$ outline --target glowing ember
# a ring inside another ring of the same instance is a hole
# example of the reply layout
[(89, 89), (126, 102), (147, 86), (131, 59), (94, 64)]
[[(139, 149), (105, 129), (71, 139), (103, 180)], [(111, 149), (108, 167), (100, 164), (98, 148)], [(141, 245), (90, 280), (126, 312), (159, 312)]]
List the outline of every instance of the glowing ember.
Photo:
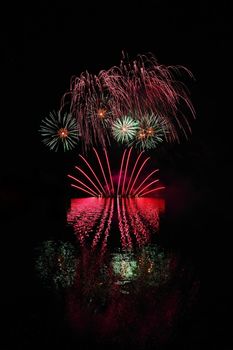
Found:
[(68, 137), (69, 133), (69, 132), (66, 128), (62, 128), (58, 130), (58, 134), (60, 138), (64, 138)]
[(146, 137), (146, 133), (144, 129), (140, 129), (138, 133), (137, 132), (137, 137), (140, 141), (140, 139), (144, 139)]
[(99, 109), (97, 112), (97, 114), (100, 119), (104, 119), (106, 117), (107, 111), (106, 109)]

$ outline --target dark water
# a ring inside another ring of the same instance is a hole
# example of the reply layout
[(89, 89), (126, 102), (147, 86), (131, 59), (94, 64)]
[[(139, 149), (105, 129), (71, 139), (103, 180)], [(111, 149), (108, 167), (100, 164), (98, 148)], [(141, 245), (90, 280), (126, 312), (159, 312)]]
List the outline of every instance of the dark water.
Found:
[(35, 269), (39, 284), (50, 292), (55, 294), (58, 299), (57, 306), (62, 306), (64, 325), (76, 343), (95, 344), (124, 348), (129, 347), (151, 348), (165, 346), (175, 337), (180, 324), (190, 317), (198, 303), (200, 283), (199, 277), (191, 259), (185, 258), (175, 249), (164, 247), (160, 239), (160, 217), (165, 214), (165, 200), (161, 198), (105, 198), (72, 198), (67, 209), (67, 226), (70, 230), (63, 239), (51, 239), (41, 242), (37, 247), (35, 257)]
[[(166, 349), (177, 347), (185, 349), (196, 349), (201, 344), (212, 343), (215, 336), (229, 334), (220, 316), (225, 317), (222, 298), (216, 299), (216, 291), (224, 292), (221, 286), (222, 275), (221, 262), (216, 263), (216, 233), (219, 229), (217, 218), (221, 209), (216, 206), (216, 202), (191, 186), (191, 181), (176, 180), (163, 198), (137, 199), (70, 199), (64, 194), (65, 190), (58, 186), (39, 188), (35, 194), (26, 197), (20, 191), (12, 190), (13, 212), (6, 211), (1, 222), (7, 240), (4, 246), (8, 254), (4, 261), (5, 275), (3, 306), (4, 314), (4, 325), (6, 329), (3, 349), (11, 349), (13, 344), (18, 343), (20, 349), (35, 349), (43, 347), (70, 349), (74, 347), (86, 349), (99, 345), (103, 348)], [(214, 329), (220, 333), (213, 334)], [(222, 259), (221, 252), (218, 259)]]

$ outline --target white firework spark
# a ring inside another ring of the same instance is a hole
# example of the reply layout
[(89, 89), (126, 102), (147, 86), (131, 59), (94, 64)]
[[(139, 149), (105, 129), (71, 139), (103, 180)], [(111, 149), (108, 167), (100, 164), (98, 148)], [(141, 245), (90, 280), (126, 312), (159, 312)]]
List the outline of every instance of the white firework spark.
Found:
[(53, 151), (57, 151), (61, 145), (64, 151), (68, 151), (74, 148), (78, 141), (78, 132), (77, 123), (75, 119), (70, 113), (64, 113), (64, 115), (60, 115), (62, 113), (53, 111), (49, 113), (49, 116), (43, 119), (40, 127), (39, 131), (42, 137), (42, 142)]
[(126, 143), (134, 139), (139, 129), (139, 121), (134, 119), (129, 116), (124, 116), (120, 118), (118, 118), (113, 122), (112, 127), (113, 136), (117, 141), (122, 143)]

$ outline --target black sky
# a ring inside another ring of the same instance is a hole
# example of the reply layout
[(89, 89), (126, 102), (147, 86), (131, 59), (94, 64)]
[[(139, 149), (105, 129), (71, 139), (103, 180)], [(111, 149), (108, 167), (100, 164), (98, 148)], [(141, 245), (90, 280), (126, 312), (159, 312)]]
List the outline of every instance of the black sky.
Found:
[(119, 64), (122, 50), (127, 52), (132, 59), (138, 54), (152, 52), (161, 64), (183, 65), (192, 71), (196, 80), (187, 82), (197, 114), (197, 136), (214, 146), (224, 147), (227, 142), (228, 128), (222, 127), (223, 131), (218, 130), (223, 117), (227, 125), (227, 105), (230, 98), (228, 79), (232, 56), (230, 52), (232, 41), (232, 13), (228, 2), (221, 2), (221, 6), (199, 2), (184, 3), (178, 2), (151, 1), (128, 5), (120, 2), (108, 4), (101, 3), (77, 5), (41, 5), (9, 10), (5, 15), (7, 19), (3, 32), (4, 71), (6, 78), (4, 103), (8, 117), (2, 119), (6, 128), (11, 124), (10, 133), (6, 132), (3, 136), (9, 155), (4, 152), (8, 165), (14, 156), (15, 148), (25, 157), (24, 166), (28, 161), (28, 152), (37, 147), (38, 127), (41, 120), (49, 111), (58, 107), (63, 93), (68, 89), (71, 76), (77, 75), (86, 70), (92, 73), (97, 73), (102, 69), (106, 69)]
[[(195, 170), (195, 181), (197, 188), (200, 181), (202, 190), (206, 186), (206, 196), (210, 196), (207, 221), (212, 222), (205, 238), (200, 236), (200, 243), (206, 249), (205, 268), (210, 268), (213, 262), (212, 277), (216, 276), (216, 286), (213, 282), (214, 278), (210, 278), (212, 290), (217, 287), (218, 291), (210, 302), (218, 304), (216, 317), (226, 319), (229, 298), (228, 277), (232, 262), (229, 246), (229, 225), (231, 225), (232, 141), (231, 121), (232, 83), (231, 73), (232, 59), (232, 7), (229, 1), (214, 2), (194, 1), (190, 2), (168, 1), (108, 2), (98, 2), (73, 5), (48, 5), (44, 4), (13, 7), (3, 10), (4, 23), (2, 46), (4, 81), (4, 93), (2, 113), (1, 184), (3, 203), (1, 207), (4, 215), (9, 208), (7, 219), (11, 219), (13, 210), (19, 218), (24, 208), (30, 206), (30, 199), (38, 184), (40, 190), (44, 180), (47, 186), (53, 182), (49, 177), (50, 172), (54, 175), (58, 160), (52, 160), (51, 154), (41, 146), (38, 128), (41, 120), (50, 111), (58, 108), (63, 93), (68, 89), (71, 76), (78, 75), (84, 70), (94, 73), (120, 63), (122, 49), (133, 58), (138, 54), (152, 52), (161, 64), (183, 65), (192, 71), (196, 81), (186, 81), (197, 116), (190, 142), (173, 152), (179, 173)], [(220, 345), (220, 338), (226, 336), (222, 328), (217, 336)], [(162, 164), (169, 170), (166, 160)]]
[[(123, 2), (109, 3), (80, 3), (76, 5), (47, 5), (42, 3), (37, 6), (25, 6), (6, 10), (4, 15), (6, 20), (3, 30), (4, 86), (2, 129), (2, 184), (10, 186), (18, 182), (23, 184), (40, 181), (41, 169), (56, 167), (57, 158), (42, 145), (38, 129), (41, 121), (50, 111), (59, 108), (61, 97), (69, 87), (71, 76), (77, 75), (86, 70), (96, 74), (102, 69), (106, 69), (119, 64), (123, 50), (133, 59), (138, 54), (153, 52), (160, 64), (184, 65), (193, 73), (195, 80), (185, 80), (196, 112), (196, 120), (193, 124), (193, 134), (189, 141), (169, 153), (168, 159), (164, 158), (163, 166), (170, 162), (177, 163), (181, 171), (193, 167), (199, 174), (198, 181), (212, 183), (213, 190), (218, 192), (222, 185), (231, 181), (231, 147), (230, 106), (232, 93), (230, 75), (232, 60), (232, 8), (228, 1), (222, 1), (220, 5), (202, 1), (188, 2), (146, 1), (129, 4)], [(224, 193), (224, 200), (229, 200), (229, 193)], [(178, 152), (179, 161), (172, 156)], [(76, 158), (71, 155), (71, 163)], [(68, 154), (66, 164), (70, 162)]]

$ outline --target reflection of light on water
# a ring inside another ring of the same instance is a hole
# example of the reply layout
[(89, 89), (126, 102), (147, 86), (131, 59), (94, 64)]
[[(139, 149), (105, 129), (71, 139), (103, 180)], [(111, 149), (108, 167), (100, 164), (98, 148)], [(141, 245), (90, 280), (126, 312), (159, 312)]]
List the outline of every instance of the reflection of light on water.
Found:
[[(128, 209), (131, 226), (139, 246), (143, 245), (144, 244), (149, 241), (150, 237), (150, 231), (143, 222), (140, 215), (139, 214), (138, 209), (136, 205), (136, 200), (131, 200), (131, 198), (128, 202)], [(155, 233), (158, 229), (158, 220), (159, 218), (157, 214), (157, 219), (154, 223), (154, 231)], [(156, 211), (157, 212), (158, 211), (154, 209), (154, 211)]]
[(104, 231), (104, 227), (105, 227), (107, 220), (108, 215), (109, 217), (110, 203), (111, 199), (107, 198), (105, 203), (103, 213), (100, 219), (100, 221), (98, 227), (96, 229), (95, 235), (92, 242), (92, 247), (95, 247), (97, 244), (99, 240), (101, 235)]
[(76, 261), (75, 250), (72, 244), (68, 242), (57, 241), (44, 241), (37, 249), (38, 255), (37, 253), (36, 263), (35, 267), (40, 277), (44, 282), (46, 286), (58, 288), (64, 288), (68, 287), (72, 285), (75, 279), (76, 269)]
[[(116, 249), (112, 252), (105, 250), (104, 254), (90, 247), (82, 246), (77, 250), (70, 242), (53, 241), (47, 241), (40, 245), (36, 262), (36, 268), (42, 281), (59, 292), (65, 288), (65, 293), (63, 293), (65, 310), (65, 319), (78, 337), (88, 334), (97, 340), (100, 338), (109, 341), (127, 343), (130, 338), (137, 347), (147, 339), (154, 341), (153, 345), (160, 341), (164, 342), (164, 336), (168, 339), (177, 320), (183, 317), (195, 301), (198, 290), (198, 283), (188, 265), (180, 265), (179, 257), (172, 251), (167, 251), (155, 244), (147, 244), (141, 247), (137, 246), (130, 250)], [(108, 223), (111, 218), (112, 200), (109, 204), (109, 215), (104, 228), (107, 236), (109, 229)], [(106, 236), (102, 236), (104, 243)]]
[(137, 346), (146, 339), (154, 341), (153, 345), (168, 339), (175, 324), (185, 314), (193, 301), (193, 288), (196, 284), (195, 278), (192, 274), (188, 265), (180, 265), (179, 257), (174, 252), (165, 250), (157, 244), (148, 244), (142, 247), (137, 247), (128, 251), (119, 248), (103, 255), (89, 248), (82, 247), (77, 266), (76, 280), (72, 287), (67, 291), (66, 307), (67, 317), (73, 329), (79, 334), (86, 331), (88, 335), (110, 341), (121, 341), (128, 345), (129, 338)]
[(100, 220), (106, 205), (106, 199), (102, 199), (93, 197), (88, 198), (72, 199), (70, 211), (67, 214), (67, 221), (72, 224), (75, 232), (81, 244), (84, 244), (85, 239), (87, 239), (89, 235), (93, 230)]
[(115, 253), (113, 256), (112, 261), (112, 265), (114, 273), (120, 277), (121, 279), (126, 281), (135, 279), (137, 276), (137, 272), (138, 264), (136, 260), (131, 253)]
[[(121, 202), (122, 208), (122, 212), (123, 230), (122, 235), (124, 235), (126, 239), (126, 247), (131, 248), (132, 246), (132, 241), (130, 235), (130, 230), (128, 220), (126, 216), (128, 213), (127, 209), (125, 208), (128, 208), (126, 204), (126, 202), (124, 198), (123, 198)], [(119, 199), (118, 197), (118, 201), (119, 203)]]
[[(174, 327), (188, 315), (195, 301), (198, 291), (198, 282), (189, 264), (184, 264), (182, 260), (174, 251), (169, 251), (156, 244), (152, 244), (152, 234), (159, 231), (159, 214), (164, 212), (164, 200), (149, 198), (84, 198), (72, 200), (70, 209), (67, 214), (67, 222), (73, 226), (77, 238), (76, 243), (48, 241), (39, 246), (36, 263), (36, 268), (42, 281), (62, 295), (64, 303), (65, 320), (78, 339), (87, 336), (97, 340), (101, 339), (108, 344), (129, 344), (129, 339), (134, 348), (141, 348), (148, 341), (155, 349), (161, 343), (172, 337)], [(116, 235), (122, 243), (107, 249), (110, 235)]]
[(107, 240), (110, 232), (112, 221), (114, 210), (114, 201), (115, 200), (111, 199), (111, 206), (109, 216), (107, 221), (106, 228), (104, 233), (104, 237), (101, 249), (101, 252), (104, 253), (107, 246)]
[(96, 198), (92, 197), (88, 198), (72, 199), (70, 208), (67, 214), (67, 222), (72, 225), (75, 233), (82, 246), (87, 239), (91, 239), (93, 249), (99, 244), (99, 245), (106, 248), (107, 240), (114, 223), (120, 234), (121, 244), (124, 249), (131, 249), (134, 241), (137, 245), (141, 246), (149, 242), (152, 234), (159, 230), (159, 214), (164, 212), (165, 206), (164, 200), (159, 198)]
[(139, 249), (132, 251), (120, 251), (112, 254), (111, 264), (113, 268), (113, 271), (118, 280), (117, 281), (118, 284), (123, 284), (133, 282), (131, 289), (128, 289), (128, 293), (135, 293), (135, 284), (143, 286), (159, 286), (165, 283), (169, 280), (170, 273), (169, 273), (171, 261), (171, 256), (156, 245), (147, 245)]
[(143, 247), (138, 258), (139, 262), (139, 266), (140, 274), (139, 278), (148, 285), (158, 286), (163, 284), (167, 282), (170, 276), (171, 255), (165, 252), (160, 248), (156, 245), (151, 246), (149, 245), (144, 247)]

